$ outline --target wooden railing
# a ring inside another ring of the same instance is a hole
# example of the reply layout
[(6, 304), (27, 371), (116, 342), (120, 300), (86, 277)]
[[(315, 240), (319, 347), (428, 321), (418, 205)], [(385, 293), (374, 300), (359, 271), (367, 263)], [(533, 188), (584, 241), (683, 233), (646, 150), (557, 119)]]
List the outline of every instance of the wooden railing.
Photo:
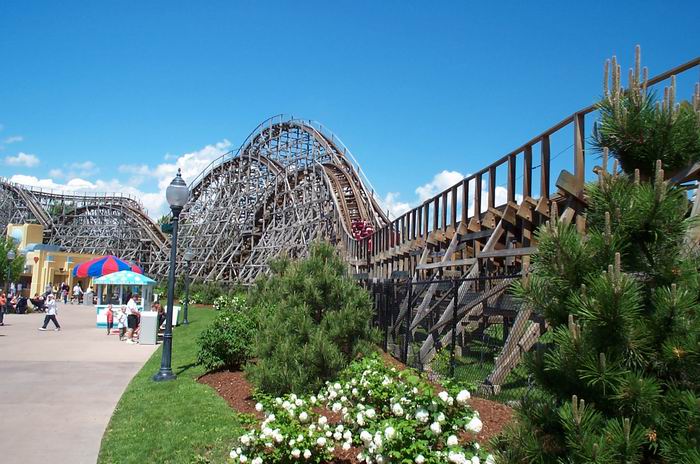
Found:
[[(572, 143), (558, 155), (573, 147), (572, 157), (565, 167), (573, 172), (578, 185), (584, 185), (586, 165), (585, 161), (586, 117), (597, 110), (596, 105), (591, 105), (574, 113), (483, 169), (474, 173), (402, 215), (357, 244), (346, 244), (356, 262), (367, 263), (370, 267), (392, 257), (395, 248), (420, 240), (428, 240), (432, 233), (456, 231), (460, 222), (466, 224), (473, 218), (479, 219), (489, 208), (496, 208), (506, 203), (520, 203), (524, 197), (548, 200), (552, 194), (552, 139), (572, 128)], [(679, 75), (700, 66), (700, 56), (688, 62), (649, 79), (648, 85), (656, 85), (675, 75)], [(498, 198), (498, 187), (505, 188), (505, 194)], [(505, 179), (504, 186), (498, 184), (498, 179)], [(470, 203), (474, 211), (469, 211)]]

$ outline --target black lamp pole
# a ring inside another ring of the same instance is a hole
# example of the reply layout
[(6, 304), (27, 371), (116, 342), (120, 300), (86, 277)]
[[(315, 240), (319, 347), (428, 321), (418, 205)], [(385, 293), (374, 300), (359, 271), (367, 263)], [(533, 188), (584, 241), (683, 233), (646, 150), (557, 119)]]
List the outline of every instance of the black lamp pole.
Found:
[(185, 260), (185, 279), (184, 283), (185, 287), (184, 313), (183, 322), (184, 326), (189, 324), (188, 315), (189, 293), (189, 276), (190, 266), (189, 257), (186, 253)]
[(181, 176), (180, 169), (166, 191), (166, 196), (170, 205), (172, 213), (172, 236), (168, 285), (166, 324), (163, 339), (162, 359), (160, 370), (153, 378), (154, 381), (163, 381), (174, 380), (176, 377), (172, 370), (172, 339), (173, 337), (172, 328), (175, 276), (177, 253), (177, 237), (179, 216), (188, 198), (189, 194), (185, 183)]

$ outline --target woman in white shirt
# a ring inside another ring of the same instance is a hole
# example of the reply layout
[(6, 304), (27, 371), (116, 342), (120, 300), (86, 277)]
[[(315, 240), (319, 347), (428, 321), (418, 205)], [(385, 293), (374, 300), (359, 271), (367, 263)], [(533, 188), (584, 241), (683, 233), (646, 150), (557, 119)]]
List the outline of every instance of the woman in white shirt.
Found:
[(54, 294), (49, 294), (45, 303), (46, 309), (46, 313), (43, 326), (38, 330), (42, 331), (46, 331), (49, 321), (52, 321), (55, 326), (54, 331), (60, 331), (61, 329), (57, 319), (57, 306), (55, 296)]

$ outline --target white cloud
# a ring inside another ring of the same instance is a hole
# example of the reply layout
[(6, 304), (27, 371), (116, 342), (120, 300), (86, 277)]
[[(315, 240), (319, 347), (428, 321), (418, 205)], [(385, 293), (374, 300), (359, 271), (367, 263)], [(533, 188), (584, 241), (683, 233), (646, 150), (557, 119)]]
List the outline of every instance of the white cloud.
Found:
[(22, 142), (24, 139), (24, 137), (20, 135), (16, 135), (18, 136), (11, 136), (4, 139), (3, 143), (6, 144), (10, 144), (18, 142)]
[[(130, 195), (137, 198), (144, 206), (153, 219), (167, 213), (168, 208), (165, 196), (165, 190), (175, 175), (178, 168), (182, 168), (182, 176), (188, 184), (213, 161), (229, 151), (231, 143), (225, 139), (218, 143), (207, 145), (201, 149), (178, 156), (174, 163), (162, 163), (154, 167), (143, 164), (139, 165), (121, 165), (118, 169), (119, 173), (132, 175), (126, 182), (116, 179), (106, 180), (98, 179), (93, 181), (85, 179), (99, 172), (98, 166), (90, 161), (73, 163), (65, 165), (63, 169), (52, 169), (48, 172), (49, 178), (41, 179), (33, 176), (21, 175), (15, 175), (10, 178), (11, 182), (65, 192), (118, 193)], [(154, 191), (145, 192), (137, 188), (144, 183), (151, 185), (155, 184)], [(59, 181), (66, 178), (66, 182)]]
[(400, 193), (396, 192), (388, 192), (384, 198), (378, 198), (379, 203), (383, 210), (388, 211), (390, 218), (395, 218), (400, 216), (411, 209), (410, 203), (406, 202), (399, 201)]
[(464, 178), (464, 175), (456, 171), (450, 171), (444, 170), (435, 175), (431, 181), (423, 185), (416, 188), (415, 192), (418, 196), (419, 200), (422, 202), (431, 198), (448, 188), (453, 186)]
[(11, 166), (21, 166), (30, 168), (38, 165), (40, 161), (36, 155), (32, 154), (28, 154), (23, 152), (19, 152), (16, 156), (8, 156), (4, 158), (5, 163)]

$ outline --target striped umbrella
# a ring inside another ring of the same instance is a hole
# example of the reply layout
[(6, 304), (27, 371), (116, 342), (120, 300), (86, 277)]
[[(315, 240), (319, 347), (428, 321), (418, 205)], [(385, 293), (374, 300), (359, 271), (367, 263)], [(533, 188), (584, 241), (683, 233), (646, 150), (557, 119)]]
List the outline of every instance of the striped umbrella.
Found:
[(73, 268), (72, 275), (79, 278), (86, 277), (98, 277), (125, 270), (127, 270), (141, 274), (143, 274), (143, 270), (139, 267), (129, 262), (123, 260), (112, 255), (108, 255), (91, 260), (81, 264)]

